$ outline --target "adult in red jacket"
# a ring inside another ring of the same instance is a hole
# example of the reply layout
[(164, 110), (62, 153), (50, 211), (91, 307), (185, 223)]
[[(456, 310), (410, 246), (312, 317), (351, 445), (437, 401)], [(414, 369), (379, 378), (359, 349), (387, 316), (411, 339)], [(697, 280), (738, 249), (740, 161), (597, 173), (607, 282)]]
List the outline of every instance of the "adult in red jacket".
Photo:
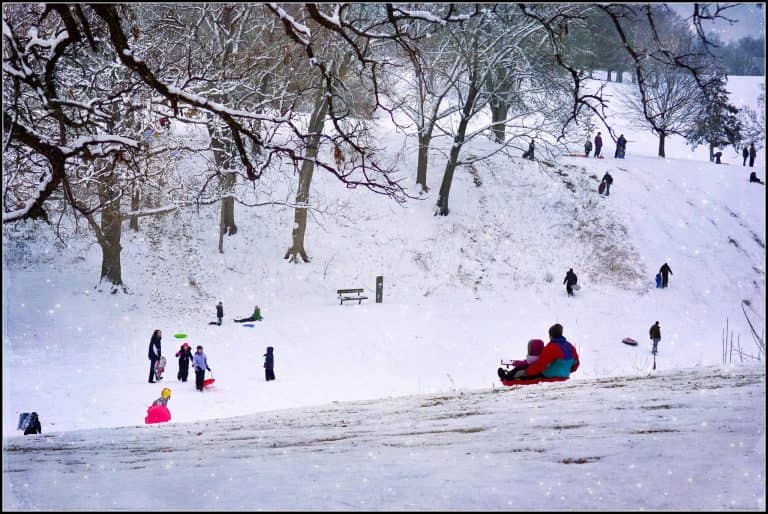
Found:
[(545, 347), (538, 360), (527, 367), (517, 372), (514, 377), (519, 379), (560, 377), (568, 378), (570, 374), (578, 369), (579, 365), (579, 358), (575, 347), (563, 337), (563, 327), (559, 324), (555, 324), (549, 328), (549, 333), (550, 341)]

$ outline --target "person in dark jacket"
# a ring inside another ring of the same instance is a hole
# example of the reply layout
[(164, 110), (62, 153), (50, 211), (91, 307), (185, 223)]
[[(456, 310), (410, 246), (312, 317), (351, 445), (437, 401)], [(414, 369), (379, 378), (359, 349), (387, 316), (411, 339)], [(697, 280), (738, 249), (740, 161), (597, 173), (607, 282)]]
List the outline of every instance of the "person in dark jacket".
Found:
[(573, 287), (577, 282), (577, 277), (572, 268), (566, 273), (565, 278), (563, 283), (566, 285), (566, 289), (569, 296), (573, 296)]
[(743, 162), (743, 166), (746, 166), (747, 159), (749, 156), (749, 151), (747, 147), (745, 146), (744, 145), (742, 152)]
[(750, 173), (749, 181), (750, 183), (754, 183), (763, 184), (763, 182), (756, 176), (756, 172), (754, 171)]
[(594, 141), (595, 145), (595, 149), (594, 156), (596, 158), (600, 156), (600, 155), (601, 150), (603, 142), (602, 144), (601, 132), (599, 132), (596, 136)]
[(605, 187), (604, 192), (605, 196), (608, 196), (609, 194), (610, 187), (613, 182), (613, 178), (612, 177), (608, 171), (607, 170), (603, 177), (601, 181), (605, 183)]
[(42, 430), (41, 425), (38, 414), (36, 412), (32, 412), (30, 418), (29, 424), (25, 430), (23, 435), (28, 435), (41, 434)]
[(524, 155), (524, 157), (529, 159), (530, 160), (534, 160), (534, 158), (535, 144), (533, 139), (531, 139), (527, 152)]
[[(161, 358), (161, 330), (157, 329), (153, 333), (149, 344), (148, 355), (150, 362), (149, 378), (148, 383), (155, 383), (155, 368), (156, 362)], [(162, 380), (160, 377), (156, 380)]]
[(220, 326), (222, 324), (223, 316), (224, 316), (223, 305), (221, 301), (220, 300), (216, 306), (216, 314), (218, 321), (219, 322), (209, 322), (209, 325), (216, 325), (216, 324)]
[(654, 355), (657, 353), (657, 347), (659, 342), (661, 338), (661, 334), (660, 330), (659, 321), (656, 321), (654, 325), (652, 325), (649, 332), (650, 334), (650, 338), (653, 344), (652, 351)]
[(669, 274), (673, 274), (671, 269), (667, 263), (665, 262), (662, 266), (659, 271), (662, 277), (662, 282), (661, 287), (665, 289), (668, 285), (668, 276)]
[(754, 144), (755, 143), (751, 143), (749, 150), (749, 167), (753, 167), (756, 156), (756, 150)]
[(266, 350), (268, 353), (264, 354), (265, 360), (264, 364), (265, 374), (266, 381), (275, 380), (274, 367), (274, 362), (273, 347), (269, 346)]
[(593, 147), (591, 139), (587, 137), (584, 147), (585, 153), (585, 157), (589, 157)]
[(178, 358), (178, 362), (179, 368), (176, 379), (186, 383), (188, 377), (189, 365), (193, 357), (190, 346), (186, 342), (181, 345), (180, 350), (176, 352), (175, 356)]
[(239, 323), (241, 322), (260, 321), (263, 319), (260, 313), (260, 309), (258, 305), (256, 305), (252, 314), (250, 317), (239, 319), (234, 319), (234, 321)]
[(614, 158), (624, 158), (626, 149), (626, 140), (622, 133), (618, 139), (616, 144), (616, 148)]
[(549, 328), (549, 333), (550, 341), (544, 348), (538, 360), (526, 367), (516, 372), (513, 378), (520, 379), (549, 378), (556, 377), (569, 378), (570, 373), (575, 372), (578, 368), (580, 364), (579, 357), (576, 348), (568, 341), (564, 338), (562, 325), (558, 323)]

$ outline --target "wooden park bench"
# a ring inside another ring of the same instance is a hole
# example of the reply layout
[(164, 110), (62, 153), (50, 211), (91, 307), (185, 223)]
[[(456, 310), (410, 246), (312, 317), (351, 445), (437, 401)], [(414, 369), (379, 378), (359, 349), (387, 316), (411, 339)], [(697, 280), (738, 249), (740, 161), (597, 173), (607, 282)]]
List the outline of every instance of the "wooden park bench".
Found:
[(362, 295), (364, 288), (360, 288), (358, 289), (341, 289), (337, 290), (338, 297), (340, 301), (340, 305), (342, 305), (344, 301), (351, 300), (358, 300), (359, 305), (363, 299), (368, 299), (368, 297)]

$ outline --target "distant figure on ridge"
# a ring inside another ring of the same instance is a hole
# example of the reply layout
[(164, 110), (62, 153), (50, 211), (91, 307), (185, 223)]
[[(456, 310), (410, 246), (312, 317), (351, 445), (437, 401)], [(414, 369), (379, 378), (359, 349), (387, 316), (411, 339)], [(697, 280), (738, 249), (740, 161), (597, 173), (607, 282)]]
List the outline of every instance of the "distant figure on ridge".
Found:
[(593, 147), (591, 139), (587, 137), (584, 147), (585, 153), (585, 157), (589, 157)]
[(746, 166), (747, 159), (749, 156), (749, 149), (745, 146), (744, 145), (742, 152), (743, 162), (743, 166)]
[(668, 285), (668, 276), (669, 274), (673, 274), (671, 269), (667, 263), (665, 262), (661, 267), (659, 271), (662, 277), (662, 281), (661, 286), (662, 288), (666, 288)]
[(601, 132), (598, 132), (596, 136), (594, 141), (595, 147), (594, 157), (599, 159), (603, 142), (602, 144)]
[(573, 296), (573, 288), (577, 283), (577, 277), (572, 268), (566, 273), (565, 278), (563, 282), (566, 285), (566, 289), (568, 296)]
[(528, 158), (526, 159), (534, 160), (534, 151), (535, 147), (533, 138), (531, 140), (527, 151), (523, 153), (523, 158)]
[(626, 145), (626, 140), (623, 134), (621, 134), (618, 139), (616, 144), (616, 148), (614, 157), (623, 159), (625, 157)]
[(750, 146), (749, 153), (749, 167), (753, 167), (756, 156), (756, 150), (753, 142)]

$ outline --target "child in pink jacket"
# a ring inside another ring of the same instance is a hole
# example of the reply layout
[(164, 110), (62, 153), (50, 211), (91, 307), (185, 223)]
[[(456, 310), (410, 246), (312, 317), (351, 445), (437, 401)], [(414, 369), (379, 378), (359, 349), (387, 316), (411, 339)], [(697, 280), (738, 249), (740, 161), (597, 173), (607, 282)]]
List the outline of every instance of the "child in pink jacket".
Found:
[(544, 346), (544, 342), (539, 339), (533, 339), (528, 341), (528, 354), (524, 360), (514, 360), (508, 364), (513, 366), (513, 370), (506, 370), (502, 368), (498, 368), (498, 376), (503, 380), (512, 378), (516, 371), (527, 367), (534, 362), (537, 361), (543, 350)]

